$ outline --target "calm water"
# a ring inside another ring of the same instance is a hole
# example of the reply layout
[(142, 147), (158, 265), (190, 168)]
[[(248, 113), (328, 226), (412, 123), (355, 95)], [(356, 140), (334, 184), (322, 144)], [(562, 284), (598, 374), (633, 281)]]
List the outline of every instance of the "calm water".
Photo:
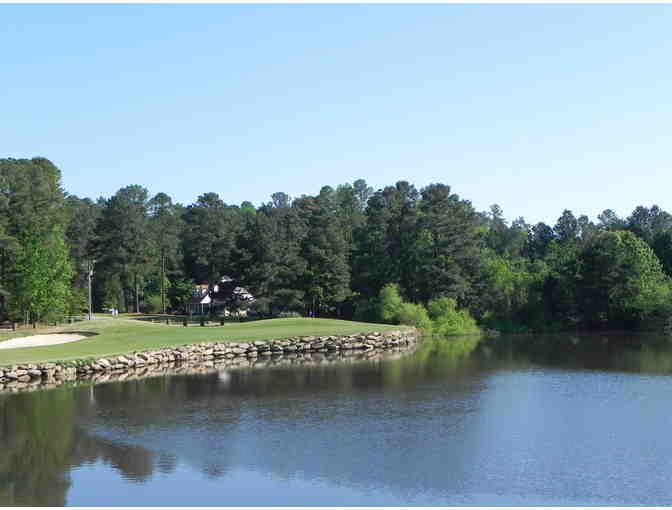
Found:
[(418, 352), (402, 359), (307, 368), (243, 370), (203, 376), (174, 376), (88, 387), (69, 387), (0, 397), (0, 506), (19, 505), (190, 506), (421, 505), (671, 505), (672, 497), (672, 344), (660, 342), (625, 348), (622, 343), (639, 343), (631, 337), (591, 337), (526, 338), (525, 343), (504, 339), (483, 343), (468, 339), (427, 341)]

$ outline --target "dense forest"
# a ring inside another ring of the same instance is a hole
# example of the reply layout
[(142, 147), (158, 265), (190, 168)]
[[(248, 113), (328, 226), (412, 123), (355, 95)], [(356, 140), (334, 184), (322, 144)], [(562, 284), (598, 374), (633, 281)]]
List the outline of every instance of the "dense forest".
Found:
[(87, 309), (88, 267), (93, 267), (93, 309), (116, 308), (122, 311), (178, 311), (191, 295), (194, 283), (213, 282), (226, 274), (257, 297), (253, 307), (262, 317), (293, 313), (371, 320), (403, 320), (386, 315), (383, 304), (391, 299), (431, 311), (453, 306), (481, 325), (506, 332), (574, 329), (663, 328), (671, 314), (672, 266), (672, 215), (656, 206), (639, 206), (625, 219), (606, 209), (595, 221), (566, 209), (554, 225), (527, 223), (522, 217), (507, 223), (499, 205), (480, 212), (444, 184), (431, 184), (419, 190), (405, 180), (375, 191), (363, 180), (321, 189), (317, 195), (293, 198), (281, 191), (256, 208), (252, 203), (225, 204), (215, 192), (203, 193), (192, 205), (177, 204), (164, 192), (153, 196), (139, 184), (124, 187), (108, 198), (79, 198), (62, 190), (60, 170), (45, 158), (0, 159), (0, 318), (19, 321), (52, 320)]

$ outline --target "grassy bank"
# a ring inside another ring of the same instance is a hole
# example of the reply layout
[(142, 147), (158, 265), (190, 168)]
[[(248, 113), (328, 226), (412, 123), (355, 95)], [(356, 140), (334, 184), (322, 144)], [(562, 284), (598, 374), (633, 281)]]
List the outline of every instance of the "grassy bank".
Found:
[[(295, 336), (340, 335), (378, 331), (398, 330), (401, 326), (396, 326), (326, 319), (291, 318), (293, 319), (274, 319), (206, 328), (195, 326), (183, 327), (149, 323), (135, 320), (121, 319), (112, 319), (79, 323), (59, 328), (49, 328), (48, 333), (70, 333), (83, 332), (96, 334), (80, 341), (53, 346), (0, 350), (0, 366), (21, 363), (59, 361), (118, 355), (135, 351), (151, 350), (203, 342), (226, 341), (247, 341), (277, 339)], [(0, 341), (24, 335), (3, 335)], [(47, 332), (42, 330), (34, 330), (34, 335)]]

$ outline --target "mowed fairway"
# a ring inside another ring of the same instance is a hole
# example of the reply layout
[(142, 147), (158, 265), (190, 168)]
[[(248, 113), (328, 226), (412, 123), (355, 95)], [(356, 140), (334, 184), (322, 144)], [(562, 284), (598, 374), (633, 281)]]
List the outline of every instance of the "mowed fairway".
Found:
[[(201, 327), (193, 324), (188, 327), (174, 326), (128, 319), (110, 319), (81, 323), (60, 328), (49, 328), (50, 333), (98, 333), (95, 335), (73, 343), (40, 347), (0, 350), (0, 366), (32, 362), (62, 361), (124, 354), (132, 352), (158, 349), (202, 342), (229, 341), (247, 341), (277, 339), (296, 336), (339, 335), (380, 331), (398, 330), (404, 326), (396, 326), (327, 319), (289, 318), (291, 319), (273, 319), (211, 327)], [(4, 335), (1, 341), (10, 338)]]

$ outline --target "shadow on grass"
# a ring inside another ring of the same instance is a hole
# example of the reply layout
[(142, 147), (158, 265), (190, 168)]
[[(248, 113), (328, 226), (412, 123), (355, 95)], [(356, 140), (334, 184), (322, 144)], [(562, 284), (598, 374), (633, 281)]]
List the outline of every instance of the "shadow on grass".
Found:
[(87, 337), (97, 336), (101, 333), (88, 331), (66, 330), (68, 331), (64, 331), (48, 333), (43, 334), (44, 336), (53, 335), (57, 335), (70, 334), (79, 335)]

